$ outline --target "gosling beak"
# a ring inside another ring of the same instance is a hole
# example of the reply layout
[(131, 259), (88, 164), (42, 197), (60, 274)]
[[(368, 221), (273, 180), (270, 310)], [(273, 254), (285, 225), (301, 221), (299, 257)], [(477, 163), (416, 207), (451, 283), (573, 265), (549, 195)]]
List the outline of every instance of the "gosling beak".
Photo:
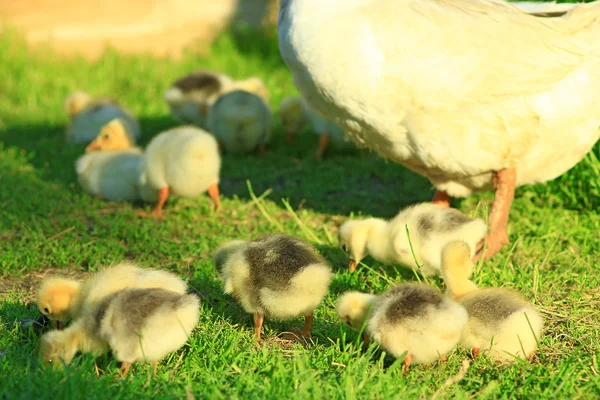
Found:
[(289, 145), (293, 144), (294, 140), (294, 133), (290, 132), (288, 132), (286, 133), (287, 141), (288, 145)]
[(94, 140), (87, 146), (85, 150), (86, 152), (90, 152), (95, 151), (100, 149), (100, 147), (96, 140)]
[(354, 272), (356, 269), (357, 265), (357, 261), (353, 260), (355, 259), (350, 259), (349, 263), (348, 268), (351, 272)]

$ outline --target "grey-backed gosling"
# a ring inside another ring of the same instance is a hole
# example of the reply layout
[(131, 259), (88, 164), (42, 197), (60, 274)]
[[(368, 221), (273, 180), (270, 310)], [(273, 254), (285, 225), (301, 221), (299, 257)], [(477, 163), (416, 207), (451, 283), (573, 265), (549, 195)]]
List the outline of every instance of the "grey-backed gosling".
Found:
[(254, 314), (254, 328), (257, 339), (261, 342), (261, 328), (265, 317), (286, 320), (304, 316), (305, 320), (302, 336), (310, 337), (314, 311), (325, 296), (332, 278), (331, 266), (307, 243), (297, 238), (285, 235), (273, 235), (250, 241), (237, 240), (222, 245), (215, 253), (214, 262), (224, 281), (224, 292), (233, 296), (246, 312)]

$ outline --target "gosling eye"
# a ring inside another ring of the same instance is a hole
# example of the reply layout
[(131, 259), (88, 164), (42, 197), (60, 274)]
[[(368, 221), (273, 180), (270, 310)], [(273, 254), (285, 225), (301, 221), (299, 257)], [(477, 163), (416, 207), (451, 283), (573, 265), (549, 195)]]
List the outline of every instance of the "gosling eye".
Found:
[(47, 307), (45, 307), (43, 311), (45, 312), (43, 313), (49, 314), (50, 312), (49, 308)]
[(104, 139), (108, 139), (109, 137), (109, 135), (108, 134), (104, 134), (103, 137)]

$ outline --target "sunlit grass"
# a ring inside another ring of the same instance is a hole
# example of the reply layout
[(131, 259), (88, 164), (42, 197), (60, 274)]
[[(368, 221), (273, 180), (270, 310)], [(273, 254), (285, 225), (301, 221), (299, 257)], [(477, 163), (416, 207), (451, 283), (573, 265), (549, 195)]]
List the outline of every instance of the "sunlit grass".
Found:
[[(223, 209), (215, 215), (207, 198), (170, 201), (165, 209), (166, 221), (140, 219), (135, 212), (145, 205), (108, 203), (86, 195), (77, 184), (73, 163), (84, 147), (64, 144), (64, 98), (71, 90), (82, 89), (96, 95), (116, 96), (139, 117), (143, 130), (142, 146), (162, 130), (176, 125), (162, 99), (163, 90), (177, 77), (200, 67), (223, 71), (238, 79), (254, 74), (264, 79), (271, 91), (271, 103), (275, 110), (282, 96), (296, 93), (291, 77), (278, 54), (274, 31), (237, 40), (229, 34), (220, 38), (204, 59), (190, 54), (178, 62), (141, 56), (125, 56), (109, 51), (95, 64), (77, 58), (63, 59), (48, 51), (28, 52), (19, 35), (7, 32), (0, 37), (0, 291), (0, 397), (5, 398), (98, 398), (183, 397), (190, 392), (198, 398), (377, 398), (430, 398), (449, 376), (456, 374), (468, 353), (461, 349), (450, 355), (448, 363), (414, 367), (403, 377), (397, 362), (374, 347), (362, 352), (355, 333), (339, 324), (334, 311), (334, 299), (347, 289), (381, 292), (393, 282), (415, 281), (413, 272), (366, 259), (355, 273), (348, 273), (343, 253), (336, 246), (337, 226), (350, 214), (389, 218), (405, 205), (430, 199), (433, 191), (427, 181), (396, 164), (387, 162), (368, 152), (331, 153), (318, 164), (312, 158), (318, 139), (308, 131), (294, 148), (288, 147), (278, 126), (267, 156), (224, 157), (222, 176)], [(547, 321), (540, 352), (533, 362), (500, 367), (484, 359), (475, 360), (463, 380), (443, 390), (438, 398), (600, 398), (598, 367), (600, 328), (598, 289), (600, 146), (592, 153), (567, 174), (550, 184), (519, 189), (511, 213), (510, 236), (512, 245), (476, 270), (475, 279), (480, 285), (507, 286), (521, 291), (544, 311)], [(40, 370), (33, 355), (38, 335), (22, 329), (17, 321), (38, 317), (36, 308), (28, 305), (39, 277), (48, 269), (81, 274), (126, 258), (134, 259), (144, 266), (174, 270), (189, 281), (202, 297), (201, 320), (188, 345), (162, 362), (156, 379), (149, 380), (150, 368), (139, 364), (127, 380), (119, 380), (115, 361), (109, 355), (97, 360), (103, 374), (96, 377), (91, 357), (78, 357), (67, 371)], [(267, 344), (261, 348), (254, 344), (250, 319), (223, 290), (209, 258), (217, 245), (232, 238), (251, 238), (277, 231), (298, 235), (314, 243), (337, 271), (329, 294), (317, 311), (313, 331), (315, 342), (306, 348), (276, 340), (276, 333), (302, 322), (265, 322)], [(484, 217), (492, 196), (488, 192), (457, 203), (462, 211)], [(256, 197), (250, 196), (248, 180)]]

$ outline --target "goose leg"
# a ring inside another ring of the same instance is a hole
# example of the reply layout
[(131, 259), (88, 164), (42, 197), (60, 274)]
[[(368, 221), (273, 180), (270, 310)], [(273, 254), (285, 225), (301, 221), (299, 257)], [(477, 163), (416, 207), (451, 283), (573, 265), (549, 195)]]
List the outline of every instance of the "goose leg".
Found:
[(219, 210), (220, 208), (220, 200), (219, 196), (220, 196), (218, 185), (219, 184), (215, 183), (208, 187), (208, 193), (211, 198), (215, 204), (215, 210)]
[(305, 316), (305, 323), (302, 332), (302, 336), (306, 338), (310, 338), (311, 336), (311, 330), (312, 322), (314, 314), (310, 313)]
[(437, 190), (434, 195), (432, 201), (433, 204), (435, 204), (446, 207), (449, 207), (452, 199), (446, 192)]
[(318, 148), (316, 153), (315, 156), (316, 159), (321, 159), (328, 145), (330, 138), (329, 134), (322, 134), (324, 135), (320, 135), (320, 139)]
[(254, 314), (254, 331), (255, 335), (257, 338), (258, 342), (262, 342), (261, 333), (261, 329), (263, 324), (264, 318), (264, 314), (262, 313), (257, 312), (255, 313)]
[(158, 361), (154, 361), (152, 362), (153, 370), (153, 375), (156, 376), (157, 372), (158, 363), (159, 363)]
[(486, 238), (487, 250), (483, 253), (484, 241), (480, 242), (474, 261), (478, 261), (481, 257), (484, 261), (489, 258), (500, 250), (503, 245), (509, 243), (507, 228), (508, 221), (511, 204), (514, 198), (516, 183), (516, 168), (510, 168), (493, 173), (493, 182), (495, 190), (495, 196), (490, 214), (488, 220), (488, 234)]

